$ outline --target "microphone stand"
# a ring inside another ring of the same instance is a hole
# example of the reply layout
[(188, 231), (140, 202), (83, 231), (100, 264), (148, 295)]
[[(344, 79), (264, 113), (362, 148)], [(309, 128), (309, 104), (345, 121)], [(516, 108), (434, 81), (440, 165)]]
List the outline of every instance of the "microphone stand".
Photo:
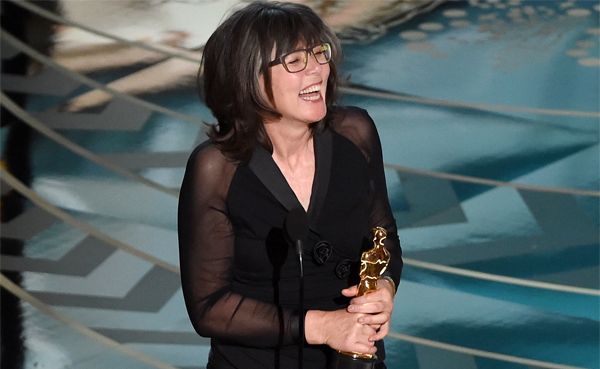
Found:
[(303, 260), (303, 253), (302, 240), (298, 239), (296, 242), (296, 250), (298, 257), (300, 274), (299, 275), (299, 310), (300, 314), (299, 325), (299, 338), (298, 367), (299, 369), (303, 369), (303, 357), (304, 335), (304, 283)]
[(299, 267), (299, 326), (298, 361), (298, 369), (303, 369), (303, 353), (305, 324), (304, 323), (304, 282), (303, 259), (303, 249), (302, 244), (303, 240), (307, 235), (309, 227), (307, 215), (303, 208), (295, 208), (290, 210), (285, 219), (284, 226), (288, 238), (293, 244), (298, 257)]

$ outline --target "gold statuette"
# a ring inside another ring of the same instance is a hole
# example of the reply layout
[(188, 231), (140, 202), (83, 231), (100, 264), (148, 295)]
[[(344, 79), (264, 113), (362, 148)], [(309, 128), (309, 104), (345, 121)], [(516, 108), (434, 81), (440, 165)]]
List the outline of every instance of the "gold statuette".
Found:
[[(373, 248), (362, 253), (361, 258), (360, 273), (359, 271), (360, 281), (358, 288), (357, 296), (361, 296), (377, 290), (377, 282), (388, 266), (390, 259), (389, 251), (384, 246), (384, 241), (387, 236), (386, 230), (381, 227), (376, 227), (372, 229), (373, 237)], [(365, 359), (369, 360), (377, 359), (377, 355), (352, 352), (339, 352), (355, 359)]]

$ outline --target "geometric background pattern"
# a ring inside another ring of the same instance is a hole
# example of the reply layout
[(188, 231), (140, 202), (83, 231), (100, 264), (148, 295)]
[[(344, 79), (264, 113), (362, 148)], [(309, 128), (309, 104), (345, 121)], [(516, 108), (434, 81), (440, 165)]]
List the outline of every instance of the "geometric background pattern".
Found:
[[(375, 119), (383, 143), (389, 194), (407, 261), (404, 279), (397, 296), (393, 334), (388, 339), (388, 367), (473, 369), (478, 368), (597, 367), (598, 349), (599, 274), (598, 165), (598, 126), (560, 134), (570, 142), (561, 146), (555, 142), (537, 148), (548, 153), (535, 162), (512, 161), (514, 173), (497, 170), (497, 177), (487, 175), (485, 166), (503, 167), (507, 163), (490, 161), (463, 174), (551, 187), (582, 188), (597, 193), (591, 196), (539, 191), (530, 189), (472, 184), (405, 171), (397, 168), (404, 160), (397, 146), (388, 144), (395, 131), (385, 117), (385, 101), (346, 94), (345, 101), (367, 107)], [(22, 274), (21, 287), (51, 308), (121, 344), (179, 368), (200, 368), (206, 359), (209, 340), (198, 336), (187, 321), (178, 273), (133, 255), (112, 243), (69, 225), (57, 216), (29, 202), (22, 214), (2, 224), (2, 255), (0, 267), (4, 275)], [(187, 156), (203, 135), (199, 126), (178, 147), (151, 147), (154, 131), (169, 136), (169, 124), (176, 126), (181, 122), (163, 121), (159, 113), (117, 96), (103, 106), (79, 113), (62, 110), (63, 103), (87, 87), (47, 67), (41, 74), (27, 77), (2, 73), (2, 91), (25, 93), (30, 97), (29, 113), (49, 128), (109, 162), (169, 188), (178, 188)], [(56, 155), (43, 136), (35, 134), (33, 141), (33, 191), (45, 195), (46, 201), (101, 232), (169, 264), (177, 265), (176, 231), (172, 223), (156, 221), (154, 216), (134, 219), (125, 212), (94, 209), (95, 201), (85, 202), (85, 196), (100, 197), (114, 191), (96, 192), (89, 183), (110, 179), (117, 189), (127, 186), (144, 195), (145, 185), (103, 171), (73, 153)], [(56, 329), (58, 351), (85, 367), (107, 367), (120, 360), (130, 368), (149, 366), (87, 346), (90, 351), (74, 353), (68, 349), (86, 345), (77, 334), (42, 317), (28, 305), (24, 305), (29, 355), (27, 367), (34, 367), (33, 361), (49, 357), (42, 342), (52, 342), (52, 329)], [(498, 284), (411, 266), (411, 259), (471, 271), (580, 288), (588, 293), (574, 294)], [(400, 333), (530, 360), (521, 364), (399, 339)], [(81, 190), (72, 200), (49, 196), (52, 181)], [(538, 342), (546, 348), (529, 348), (504, 341), (493, 343), (491, 337), (505, 337), (521, 334), (514, 342)], [(547, 127), (547, 135), (532, 134), (533, 139), (553, 137), (571, 122), (566, 118), (562, 127)], [(177, 199), (172, 196), (163, 208), (156, 209), (157, 214), (173, 214)], [(570, 180), (552, 180), (564, 167), (575, 168)], [(479, 112), (460, 111), (443, 114), (469, 120)], [(162, 100), (165, 105), (182, 106), (172, 102), (181, 92), (170, 92)], [(350, 70), (362, 46), (354, 46), (348, 56)], [(123, 207), (146, 208), (122, 196)], [(485, 323), (466, 324), (462, 319), (469, 314)], [(524, 155), (530, 147), (502, 149)], [(449, 310), (437, 314), (436, 299)], [(48, 155), (62, 158), (60, 163), (48, 163)], [(420, 133), (408, 125), (403, 128), (418, 138)], [(67, 361), (57, 358), (48, 361), (58, 367)], [(204, 110), (193, 112), (206, 120), (211, 119)], [(12, 187), (3, 179), (2, 192), (7, 193)], [(559, 340), (571, 340), (571, 347), (561, 346)], [(433, 108), (432, 119), (443, 113)], [(498, 117), (499, 122), (521, 119)], [(433, 29), (433, 21), (419, 23)], [(33, 334), (36, 323), (43, 334)], [(418, 300), (433, 302), (424, 308)], [(552, 300), (561, 301), (562, 306), (553, 306)], [(184, 89), (184, 94), (195, 95), (191, 89)], [(432, 313), (419, 318), (418, 311)], [(103, 143), (106, 138), (114, 139), (112, 144)]]

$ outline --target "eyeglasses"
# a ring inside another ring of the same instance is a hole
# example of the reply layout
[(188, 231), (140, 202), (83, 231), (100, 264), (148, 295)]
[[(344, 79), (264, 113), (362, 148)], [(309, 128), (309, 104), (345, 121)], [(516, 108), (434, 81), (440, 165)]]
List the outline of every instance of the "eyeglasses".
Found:
[(322, 65), (330, 62), (332, 55), (331, 45), (328, 43), (323, 43), (316, 46), (302, 49), (298, 49), (283, 55), (270, 62), (267, 66), (272, 67), (281, 63), (288, 73), (296, 73), (305, 69), (308, 62), (308, 53), (312, 54), (317, 62)]

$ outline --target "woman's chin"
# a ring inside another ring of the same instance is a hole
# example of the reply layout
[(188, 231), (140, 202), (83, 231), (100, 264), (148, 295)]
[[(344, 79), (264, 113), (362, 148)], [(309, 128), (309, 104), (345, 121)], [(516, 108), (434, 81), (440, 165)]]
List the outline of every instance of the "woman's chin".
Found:
[(324, 101), (322, 99), (319, 104), (314, 104), (313, 102), (310, 106), (306, 107), (305, 111), (306, 121), (311, 122), (316, 122), (321, 120), (326, 116), (327, 112), (327, 108)]
[(309, 119), (306, 120), (311, 123), (312, 123), (320, 121), (325, 118), (326, 114), (326, 108), (320, 112), (313, 114), (311, 114)]

